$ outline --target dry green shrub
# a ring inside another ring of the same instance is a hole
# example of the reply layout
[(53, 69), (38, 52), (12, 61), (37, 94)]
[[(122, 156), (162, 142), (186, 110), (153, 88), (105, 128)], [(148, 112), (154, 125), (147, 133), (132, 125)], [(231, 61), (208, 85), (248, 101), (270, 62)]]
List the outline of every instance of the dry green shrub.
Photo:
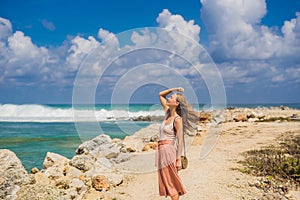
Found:
[(245, 153), (245, 160), (240, 162), (246, 167), (241, 171), (251, 174), (259, 176), (266, 176), (273, 177), (277, 180), (283, 182), (289, 181), (299, 188), (300, 184), (300, 135), (289, 138), (285, 138), (278, 146), (271, 146), (262, 148), (258, 150), (250, 150)]
[(258, 120), (255, 122), (272, 122), (281, 121), (279, 122), (288, 121), (288, 122), (292, 121), (290, 117), (272, 117), (270, 118)]

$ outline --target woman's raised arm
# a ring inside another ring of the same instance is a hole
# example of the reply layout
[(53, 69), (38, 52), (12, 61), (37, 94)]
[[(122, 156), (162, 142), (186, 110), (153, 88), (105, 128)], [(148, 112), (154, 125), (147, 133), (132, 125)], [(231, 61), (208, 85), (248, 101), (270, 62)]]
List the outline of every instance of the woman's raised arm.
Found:
[(184, 89), (182, 87), (179, 87), (175, 88), (171, 88), (161, 91), (159, 94), (160, 101), (163, 108), (165, 112), (168, 110), (167, 101), (166, 96), (172, 92), (174, 91), (183, 92), (184, 92)]

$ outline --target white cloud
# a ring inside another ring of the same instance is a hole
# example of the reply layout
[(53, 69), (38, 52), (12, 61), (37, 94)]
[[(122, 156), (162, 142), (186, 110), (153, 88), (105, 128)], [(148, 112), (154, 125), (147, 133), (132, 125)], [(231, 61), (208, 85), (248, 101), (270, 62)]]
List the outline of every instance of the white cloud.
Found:
[(47, 30), (54, 31), (56, 29), (55, 24), (54, 26), (53, 22), (51, 22), (45, 19), (44, 19), (42, 20), (41, 21), (41, 22), (44, 28), (49, 29)]
[[(104, 40), (104, 44), (103, 48), (111, 48), (108, 46), (114, 46), (108, 43), (127, 44), (114, 51), (124, 52), (127, 54), (116, 60), (112, 67), (107, 71), (107, 75), (121, 75), (126, 72), (123, 68), (128, 69), (134, 66), (147, 63), (156, 63), (165, 64), (173, 67), (174, 70), (184, 75), (188, 75), (193, 74), (189, 66), (183, 62), (182, 58), (179, 59), (178, 54), (183, 56), (188, 60), (196, 61), (200, 49), (195, 46), (199, 46), (199, 40), (200, 26), (196, 25), (193, 20), (185, 21), (181, 15), (172, 15), (166, 8), (158, 16), (157, 21), (161, 30), (148, 28), (128, 31), (122, 35), (118, 35), (122, 41), (110, 42), (111, 38), (116, 39), (114, 38), (116, 37), (107, 31), (100, 29), (98, 33), (98, 37)], [(105, 57), (109, 59), (117, 54), (110, 50), (111, 53)], [(163, 69), (160, 73), (161, 77), (164, 77), (164, 73)], [(130, 35), (130, 42), (124, 37)], [(170, 53), (177, 54), (177, 57), (171, 56)], [(155, 46), (157, 48), (150, 48)], [(172, 32), (176, 30), (176, 33)], [(109, 41), (109, 43), (105, 42), (105, 41)], [(133, 52), (130, 50), (136, 50)]]
[[(157, 17), (158, 27), (163, 30), (156, 29), (156, 34), (152, 32), (151, 28), (147, 29), (137, 32), (133, 32), (131, 37), (131, 41), (135, 44), (135, 47), (150, 47), (154, 45), (161, 48), (166, 50), (171, 53), (169, 59), (165, 60), (165, 64), (171, 65), (178, 68), (182, 64), (180, 60), (173, 57), (171, 55), (180, 55), (184, 56), (187, 60), (192, 61), (198, 60), (198, 55), (200, 51), (199, 46), (200, 36), (199, 36), (201, 28), (199, 25), (195, 24), (194, 20), (186, 21), (181, 15), (169, 13), (171, 12), (165, 8)], [(159, 52), (156, 56), (156, 59), (159, 60), (160, 58)], [(152, 60), (156, 60), (152, 53), (151, 55)], [(144, 55), (143, 59), (147, 58), (148, 55)]]
[(38, 47), (32, 43), (31, 38), (27, 36), (25, 36), (23, 32), (17, 31), (12, 35), (12, 36), (8, 38), (8, 47), (10, 51), (11, 55), (10, 63), (20, 62), (24, 62), (25, 60), (25, 63), (30, 60), (38, 60), (38, 63), (43, 64), (43, 60), (40, 60), (37, 58), (42, 57), (42, 58), (47, 55), (47, 49), (43, 47)]
[(2, 82), (4, 79), (4, 67), (1, 67), (5, 65), (8, 59), (6, 55), (7, 55), (7, 49), (6, 45), (7, 39), (12, 33), (12, 26), (9, 20), (5, 19), (0, 17), (0, 82)]
[[(199, 42), (200, 27), (195, 24), (193, 20), (185, 21), (181, 15), (172, 15), (169, 11), (165, 9), (158, 16), (157, 21), (160, 27), (166, 30), (170, 30), (169, 34), (154, 34), (146, 29), (138, 33), (133, 31), (131, 36), (128, 41), (121, 41), (127, 45), (120, 47), (119, 40), (116, 35), (107, 30), (100, 28), (97, 35), (100, 41), (92, 36), (85, 38), (78, 36), (71, 38), (60, 47), (55, 49), (49, 49), (45, 47), (39, 47), (32, 43), (31, 38), (20, 31), (12, 32), (12, 27), (10, 21), (6, 19), (0, 18), (0, 30), (1, 36), (0, 40), (1, 58), (1, 68), (4, 72), (1, 79), (5, 81), (5, 78), (22, 76), (40, 78), (40, 81), (45, 81), (69, 84), (73, 82), (66, 80), (74, 77), (80, 65), (86, 56), (95, 56), (94, 60), (97, 61), (97, 54), (91, 55), (94, 49), (101, 48), (106, 59), (115, 59), (114, 67), (107, 71), (106, 75), (117, 78), (126, 72), (126, 68), (147, 62), (167, 63), (176, 68), (182, 67), (181, 73), (186, 74), (190, 74), (189, 70), (183, 67), (181, 59), (170, 57), (167, 61), (161, 52), (143, 52), (141, 51), (136, 54), (127, 54), (121, 59), (115, 58), (117, 52), (127, 52), (140, 46), (143, 47), (155, 44), (174, 53), (185, 54), (186, 59), (193, 59), (195, 55), (196, 50), (192, 50), (193, 45), (188, 42), (188, 39), (182, 40), (178, 34), (171, 34), (171, 30), (176, 30), (180, 33)], [(46, 20), (41, 20), (44, 27), (50, 30), (55, 30), (54, 24)], [(91, 68), (90, 74), (99, 72), (99, 66)], [(190, 51), (186, 51), (189, 47)], [(30, 82), (34, 80), (26, 80)]]
[(12, 26), (10, 21), (6, 19), (0, 17), (0, 42), (7, 39), (12, 33)]
[(298, 11), (296, 14), (296, 18), (292, 19), (289, 21), (285, 21), (283, 26), (281, 29), (281, 30), (283, 34), (283, 44), (281, 49), (280, 50), (279, 55), (297, 58), (299, 58), (300, 46), (300, 14)]
[(224, 81), (227, 88), (237, 87), (240, 85), (244, 85), (244, 89), (252, 87), (255, 90), (259, 90), (265, 88), (274, 84), (278, 87), (279, 86), (275, 84), (279, 84), (283, 87), (283, 85), (290, 85), (299, 84), (300, 70), (299, 63), (291, 67), (284, 63), (280, 62), (277, 60), (236, 60), (234, 61), (230, 61), (219, 63), (218, 66), (221, 72)]
[(200, 26), (193, 24), (195, 23), (194, 20), (187, 21), (186, 22), (182, 16), (177, 14), (173, 15), (166, 9), (164, 9), (159, 15), (157, 19), (156, 19), (159, 24), (159, 28), (160, 27), (164, 28), (169, 31), (173, 30), (177, 30), (178, 32), (191, 38), (198, 42), (200, 41), (200, 35), (199, 37), (200, 31)]
[(270, 64), (265, 61), (254, 61), (244, 60), (240, 60), (238, 61), (234, 61), (230, 62), (230, 61), (220, 63), (218, 66), (221, 72), (224, 81), (227, 88), (231, 88), (237, 85), (246, 84), (252, 84), (256, 82), (257, 80), (256, 84), (260, 82), (260, 83), (263, 82), (273, 76), (276, 72), (270, 70)]
[[(298, 40), (295, 44), (295, 38), (294, 36), (300, 33), (299, 26), (299, 14), (297, 14), (297, 18), (290, 21), (286, 21), (282, 29), (283, 37), (277, 33), (272, 30), (272, 28), (259, 24), (266, 13), (266, 4), (265, 0), (246, 0), (242, 1), (238, 0), (201, 0), (202, 5), (201, 16), (207, 27), (210, 33), (211, 43), (211, 51), (224, 58), (245, 59), (268, 59), (282, 56), (288, 54), (295, 54), (296, 46), (298, 50), (299, 42)], [(287, 46), (292, 45), (288, 53), (287, 51)]]
[(136, 46), (142, 46), (140, 47), (146, 46), (150, 46), (154, 43), (153, 42), (158, 40), (157, 36), (156, 34), (152, 34), (148, 29), (145, 29), (139, 32), (134, 31), (131, 36), (131, 40), (135, 45)]
[[(6, 54), (2, 55), (7, 58), (7, 62), (5, 65), (5, 70), (4, 74), (10, 77), (30, 75), (38, 74), (40, 70), (46, 63), (49, 57), (47, 48), (42, 47), (38, 47), (32, 43), (31, 38), (27, 36), (25, 36), (23, 32), (17, 31), (7, 39), (7, 44), (6, 48), (7, 48)], [(36, 80), (31, 80), (34, 81)]]
[(100, 28), (98, 32), (98, 38), (101, 39), (102, 43), (106, 43), (105, 44), (109, 43), (109, 45), (112, 45), (116, 47), (117, 48), (119, 47), (119, 43), (117, 38), (116, 38), (115, 34), (112, 33), (107, 30), (105, 30), (101, 28)]
[[(171, 67), (175, 72), (185, 76), (195, 76), (197, 72), (177, 55), (182, 55), (188, 60), (196, 62), (199, 51), (198, 46), (200, 26), (196, 25), (193, 20), (185, 21), (181, 15), (173, 15), (167, 10), (163, 10), (157, 18), (159, 25), (164, 31), (159, 31), (155, 34), (147, 29), (130, 32), (130, 36), (127, 32), (123, 35), (129, 36), (128, 41), (123, 40), (119, 41), (116, 35), (106, 30), (100, 28), (97, 35), (100, 41), (91, 36), (85, 38), (78, 36), (68, 39), (62, 46), (55, 49), (48, 49), (44, 47), (39, 47), (33, 44), (29, 36), (25, 36), (23, 32), (19, 31), (14, 33), (10, 32), (9, 39), (6, 39), (6, 46), (3, 48), (9, 52), (5, 56), (10, 64), (5, 66), (5, 77), (20, 76), (29, 77), (28, 82), (35, 80), (30, 80), (34, 74), (40, 74), (34, 78), (39, 78), (40, 82), (56, 84), (63, 86), (71, 86), (79, 67), (88, 55), (94, 61), (99, 61), (99, 56), (103, 57), (107, 60), (114, 59), (115, 62), (105, 73), (104, 79), (110, 81), (105, 84), (112, 84), (132, 67), (147, 63), (157, 63), (164, 64)], [(95, 62), (90, 68), (85, 70), (84, 74), (94, 76), (105, 67)], [(150, 47), (154, 45), (166, 51), (152, 50), (146, 50), (131, 52), (131, 50), (141, 47)], [(156, 69), (155, 73), (163, 77), (169, 74), (165, 71)], [(103, 55), (91, 54), (97, 47), (102, 50)], [(115, 58), (118, 52), (125, 53), (122, 58)], [(179, 34), (171, 33), (175, 29)], [(11, 24), (7, 19), (6, 24)], [(185, 34), (184, 38), (180, 34)], [(120, 46), (119, 42), (124, 46)]]
[(100, 44), (94, 37), (90, 36), (86, 39), (79, 36), (76, 36), (75, 38), (71, 40), (71, 46), (68, 50), (69, 54), (67, 58), (66, 59), (66, 64), (68, 69), (67, 71), (75, 72), (78, 68), (80, 64), (83, 60), (86, 55), (87, 55), (93, 50), (98, 47), (99, 47)]
[[(158, 26), (166, 31), (155, 34), (149, 29), (132, 31), (128, 41), (119, 41), (118, 36), (107, 30), (100, 28), (98, 32), (97, 38), (90, 36), (86, 38), (78, 36), (69, 39), (55, 49), (40, 47), (32, 43), (31, 38), (20, 31), (13, 32), (10, 20), (0, 18), (0, 81), (11, 80), (17, 81), (19, 76), (28, 77), (27, 83), (51, 83), (62, 86), (72, 86), (76, 74), (81, 63), (88, 56), (94, 56), (93, 60), (98, 61), (98, 54), (90, 55), (96, 48), (100, 48), (106, 55), (102, 55), (106, 60), (115, 59), (113, 64), (105, 73), (106, 77), (103, 77), (102, 83), (112, 87), (121, 76), (125, 74), (132, 68), (139, 65), (152, 62), (168, 66), (177, 73), (189, 78), (192, 83), (200, 82), (194, 78), (199, 76), (199, 72), (177, 55), (183, 55), (186, 59), (205, 71), (205, 75), (214, 77), (215, 71), (209, 69), (206, 64), (207, 58), (200, 59), (204, 62), (199, 63), (199, 52), (200, 33), (201, 27), (192, 20), (187, 21), (180, 15), (171, 13), (166, 8), (157, 17)], [(201, 0), (203, 5), (201, 15), (208, 29), (210, 41), (209, 49), (214, 57), (218, 56), (224, 58), (218, 65), (227, 87), (232, 87), (249, 84), (254, 85), (273, 83), (278, 84), (285, 82), (299, 83), (300, 71), (299, 63), (300, 41), (300, 14), (296, 13), (296, 18), (285, 21), (281, 29), (277, 29), (280, 33), (274, 32), (275, 28), (261, 25), (261, 20), (266, 14), (266, 4), (264, 0)], [(168, 75), (169, 71), (156, 68), (150, 74), (159, 81)], [(93, 75), (97, 74), (103, 65), (96, 63), (87, 69), (87, 73)], [(132, 49), (150, 47), (154, 45), (166, 51), (161, 51), (153, 49), (131, 52)], [(122, 57), (114, 58), (120, 52), (130, 52)], [(176, 30), (177, 32), (186, 36), (175, 34), (171, 30)], [(186, 38), (193, 38), (192, 42)], [(142, 75), (147, 78), (147, 73)], [(129, 44), (124, 46), (125, 42)]]
[(275, 71), (274, 76), (272, 78), (272, 82), (289, 82), (300, 83), (299, 76), (300, 78), (300, 69), (299, 65), (295, 68), (285, 68), (281, 69), (279, 68), (276, 70)]
[(112, 33), (108, 31), (101, 28), (100, 28), (98, 32), (98, 37), (101, 41), (101, 47), (105, 49), (108, 52), (113, 52), (118, 51), (120, 47), (119, 45), (119, 41), (115, 34)]
[(12, 32), (12, 27), (10, 21), (5, 19), (1, 18), (0, 27), (1, 36), (0, 43), (0, 67), (1, 71), (0, 76), (0, 81), (20, 85), (27, 85), (42, 84), (41, 82), (44, 80), (48, 80), (52, 81), (58, 71), (51, 69), (58, 64), (59, 60), (56, 58), (57, 56), (51, 52), (45, 47), (39, 47), (33, 43), (29, 36), (25, 36), (23, 32), (20, 31)]
[(231, 87), (237, 84), (250, 84), (260, 88), (260, 83), (264, 81), (264, 86), (267, 84), (288, 82), (286, 83), (297, 83), (300, 77), (299, 70), (299, 65), (300, 59), (299, 55), (300, 49), (300, 13), (296, 13), (296, 18), (285, 21), (279, 32), (277, 27), (268, 27), (260, 23), (267, 12), (267, 5), (265, 0), (200, 0), (202, 4), (201, 17), (204, 22), (209, 33), (209, 51), (217, 61), (227, 87)]

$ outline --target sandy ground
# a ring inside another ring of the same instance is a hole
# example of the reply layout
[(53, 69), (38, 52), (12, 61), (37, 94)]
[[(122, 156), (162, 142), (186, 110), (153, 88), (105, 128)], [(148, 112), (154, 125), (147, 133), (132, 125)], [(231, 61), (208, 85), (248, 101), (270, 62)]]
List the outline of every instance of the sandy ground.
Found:
[[(237, 122), (230, 122), (222, 125), (222, 130), (217, 142), (212, 151), (204, 159), (200, 159), (200, 151), (206, 137), (204, 133), (200, 136), (187, 138), (188, 148), (187, 153), (189, 160), (189, 164), (188, 168), (179, 172), (182, 179), (187, 190), (187, 194), (179, 199), (191, 200), (198, 199), (212, 200), (255, 199), (262, 199), (263, 195), (263, 191), (249, 185), (260, 178), (245, 174), (233, 169), (242, 166), (236, 162), (243, 159), (242, 153), (248, 150), (255, 149), (272, 144), (275, 144), (278, 137), (294, 133), (300, 133), (300, 122), (263, 122), (259, 123)], [(154, 166), (154, 152), (150, 152), (146, 154), (138, 154), (128, 162), (123, 164), (119, 169), (128, 170), (128, 177), (123, 184), (106, 193), (105, 199), (132, 199), (157, 200), (166, 198), (158, 196), (158, 186), (157, 175)], [(290, 191), (289, 194), (290, 199), (300, 199), (300, 191)]]

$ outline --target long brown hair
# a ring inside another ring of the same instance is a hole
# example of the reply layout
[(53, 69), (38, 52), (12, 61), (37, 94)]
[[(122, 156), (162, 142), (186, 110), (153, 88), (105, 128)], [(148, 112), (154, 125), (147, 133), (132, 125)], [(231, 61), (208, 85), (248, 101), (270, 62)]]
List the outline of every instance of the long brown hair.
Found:
[(199, 113), (195, 111), (194, 110), (192, 106), (189, 103), (184, 95), (180, 93), (177, 93), (177, 102), (179, 102), (179, 104), (176, 109), (177, 114), (180, 116), (181, 116), (183, 124), (183, 132), (186, 133), (188, 132), (186, 131), (191, 131), (191, 132), (196, 130), (196, 126), (199, 121)]

